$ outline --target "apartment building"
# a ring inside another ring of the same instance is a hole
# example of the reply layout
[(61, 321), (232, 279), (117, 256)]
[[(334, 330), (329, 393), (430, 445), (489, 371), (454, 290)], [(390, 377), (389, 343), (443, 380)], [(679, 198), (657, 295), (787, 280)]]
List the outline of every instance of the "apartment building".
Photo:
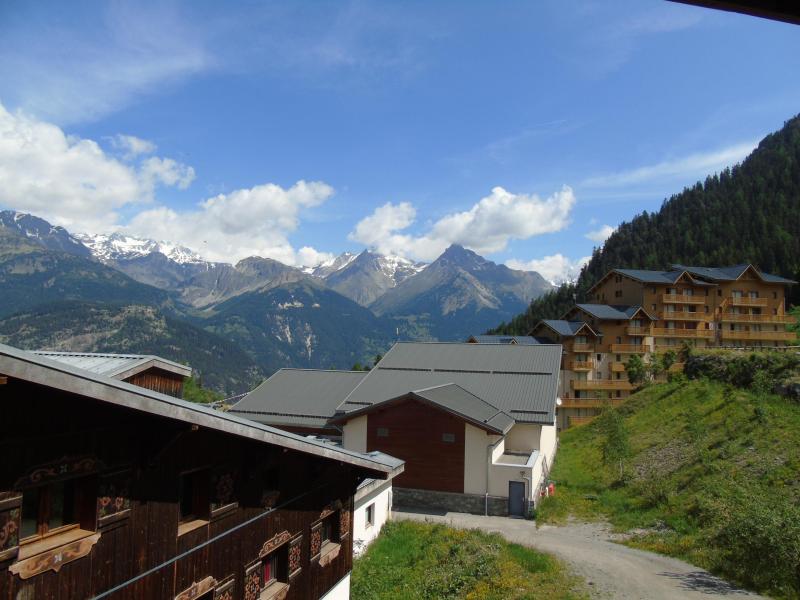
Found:
[[(786, 330), (786, 325), (794, 321), (786, 312), (786, 290), (794, 281), (762, 272), (749, 263), (723, 268), (674, 265), (667, 271), (613, 269), (587, 292), (591, 303), (578, 304), (565, 314), (563, 320), (539, 322), (529, 335), (561, 343), (565, 348), (560, 389), (562, 402), (558, 421), (559, 429), (584, 422), (595, 416), (606, 402), (614, 403), (629, 395), (632, 389), (624, 366), (631, 355), (638, 354), (647, 362), (653, 353), (678, 352), (685, 342), (697, 347), (741, 347), (772, 348), (785, 346), (795, 339), (795, 333)], [(679, 370), (683, 366), (676, 362), (671, 370)]]

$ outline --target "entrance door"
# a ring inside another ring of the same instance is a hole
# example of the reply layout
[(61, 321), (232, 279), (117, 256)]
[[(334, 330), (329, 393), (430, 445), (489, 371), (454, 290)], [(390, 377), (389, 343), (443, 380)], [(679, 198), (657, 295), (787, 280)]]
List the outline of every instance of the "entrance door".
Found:
[(525, 483), (517, 481), (510, 481), (509, 484), (508, 508), (510, 516), (519, 516), (524, 517), (525, 503)]

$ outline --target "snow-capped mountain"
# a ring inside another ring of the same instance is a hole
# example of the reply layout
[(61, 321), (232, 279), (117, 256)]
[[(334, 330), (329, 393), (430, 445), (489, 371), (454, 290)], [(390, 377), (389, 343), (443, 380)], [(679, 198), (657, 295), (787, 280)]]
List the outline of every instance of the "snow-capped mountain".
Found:
[(304, 267), (302, 270), (307, 274), (324, 279), (331, 274), (344, 268), (354, 260), (357, 256), (356, 254), (345, 252), (331, 259), (322, 262), (316, 265)]
[(90, 251), (77, 239), (64, 228), (59, 226), (55, 226), (40, 218), (33, 215), (15, 211), (0, 211), (0, 226), (22, 235), (39, 246), (52, 250), (64, 252), (86, 258), (90, 257)]
[(199, 254), (188, 248), (170, 242), (158, 241), (117, 233), (110, 234), (77, 234), (73, 236), (89, 249), (94, 257), (104, 262), (127, 260), (144, 257), (157, 252), (178, 264), (201, 263), (206, 262)]

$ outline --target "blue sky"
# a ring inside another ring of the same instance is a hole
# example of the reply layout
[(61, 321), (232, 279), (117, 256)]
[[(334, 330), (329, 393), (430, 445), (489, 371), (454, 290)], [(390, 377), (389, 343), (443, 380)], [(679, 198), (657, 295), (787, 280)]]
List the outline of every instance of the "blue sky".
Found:
[(182, 243), (215, 260), (236, 260), (250, 254), (268, 255), (292, 264), (309, 264), (336, 253), (370, 248), (429, 261), (451, 242), (463, 243), (497, 262), (539, 270), (554, 279), (588, 255), (616, 225), (643, 210), (657, 210), (665, 197), (744, 157), (763, 136), (800, 111), (800, 30), (795, 26), (656, 0), (626, 1), (243, 3), (0, 2), (0, 206), (33, 212), (76, 231), (125, 231)]

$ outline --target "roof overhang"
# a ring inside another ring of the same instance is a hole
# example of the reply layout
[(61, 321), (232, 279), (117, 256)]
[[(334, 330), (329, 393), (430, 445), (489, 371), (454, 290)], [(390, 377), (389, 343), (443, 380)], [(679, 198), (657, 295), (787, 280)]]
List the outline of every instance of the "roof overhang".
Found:
[(786, 0), (672, 0), (672, 1), (706, 8), (738, 13), (751, 16), (780, 21), (796, 25), (800, 25), (800, 4)]
[(368, 470), (383, 479), (394, 467), (371, 458), (361, 453), (340, 449), (274, 428), (162, 394), (114, 379), (98, 375), (4, 345), (0, 344), (0, 373), (9, 377), (56, 389), (109, 404), (209, 429), (348, 464)]

